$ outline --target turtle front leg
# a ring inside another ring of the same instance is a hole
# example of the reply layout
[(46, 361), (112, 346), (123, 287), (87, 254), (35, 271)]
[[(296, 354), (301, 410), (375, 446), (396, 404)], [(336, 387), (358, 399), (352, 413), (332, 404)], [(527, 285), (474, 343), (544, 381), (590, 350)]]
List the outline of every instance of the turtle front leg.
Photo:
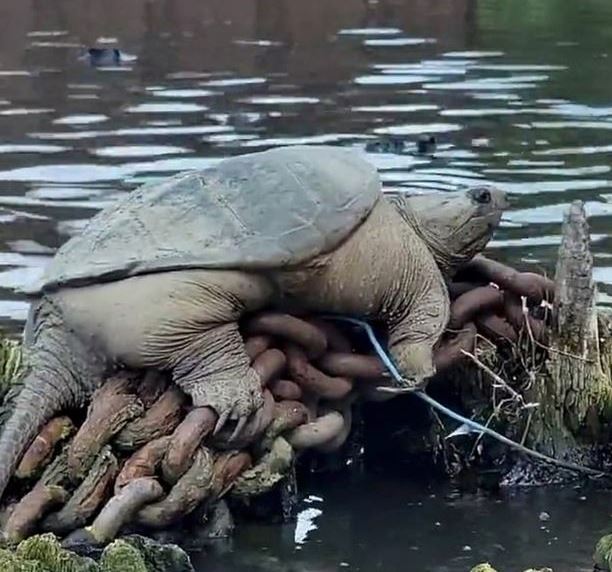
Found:
[(129, 340), (138, 340), (135, 356), (126, 355), (127, 360), (131, 359), (148, 367), (156, 367), (170, 372), (174, 382), (191, 397), (195, 407), (211, 407), (218, 416), (215, 432), (219, 431), (228, 420), (237, 421), (233, 437), (237, 436), (251, 415), (258, 411), (263, 404), (263, 396), (259, 376), (252, 367), (237, 323), (245, 312), (257, 311), (268, 303), (272, 290), (266, 279), (240, 272), (195, 270), (147, 276), (136, 282), (139, 286), (135, 295), (147, 292), (145, 302), (135, 302), (142, 314), (135, 322), (138, 330), (128, 336)]
[(401, 319), (392, 323), (389, 329), (389, 350), (392, 357), (405, 380), (415, 388), (424, 385), (435, 373), (433, 354), (434, 347), (443, 333), (449, 318), (449, 302), (448, 293), (441, 275), (434, 271), (434, 278), (423, 282), (424, 287), (420, 290), (420, 294), (415, 297), (407, 314)]
[(218, 432), (228, 420), (236, 421), (236, 427), (232, 438), (238, 435), (250, 416), (263, 405), (263, 396), (259, 376), (251, 367), (237, 323), (231, 323), (218, 326), (193, 336), (190, 342), (172, 356), (172, 373), (173, 381), (192, 398), (195, 407), (210, 407), (217, 413), (218, 418), (214, 432)]

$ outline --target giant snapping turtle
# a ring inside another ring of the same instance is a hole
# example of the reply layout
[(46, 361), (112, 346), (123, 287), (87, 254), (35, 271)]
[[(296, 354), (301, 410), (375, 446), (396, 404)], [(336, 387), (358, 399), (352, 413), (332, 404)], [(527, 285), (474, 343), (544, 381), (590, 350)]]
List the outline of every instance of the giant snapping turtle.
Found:
[[(421, 208), (421, 218), (432, 224), (419, 224), (416, 209), (401, 197), (386, 198), (375, 168), (353, 151), (327, 146), (292, 146), (230, 158), (207, 170), (185, 173), (139, 188), (95, 216), (81, 233), (60, 247), (36, 290), (24, 334), (30, 358), (22, 390), (0, 437), (0, 497), (26, 447), (47, 420), (61, 409), (80, 407), (114, 367), (156, 368), (170, 372), (174, 382), (190, 396), (196, 407), (211, 406), (218, 415), (217, 430), (229, 419), (236, 420), (235, 435), (263, 402), (258, 374), (252, 369), (237, 324), (242, 315), (266, 307), (292, 307), (311, 312), (336, 312), (383, 320), (389, 330), (389, 351), (406, 378), (417, 387), (433, 374), (432, 348), (446, 327), (449, 305), (444, 279), (431, 251), (447, 271), (463, 256), (471, 256), (486, 243), (506, 204), (503, 192), (479, 187), (464, 195), (469, 208), (453, 217), (452, 207), (442, 225), (435, 211)], [(452, 248), (460, 258), (445, 256)], [(463, 229), (456, 237), (452, 230)]]

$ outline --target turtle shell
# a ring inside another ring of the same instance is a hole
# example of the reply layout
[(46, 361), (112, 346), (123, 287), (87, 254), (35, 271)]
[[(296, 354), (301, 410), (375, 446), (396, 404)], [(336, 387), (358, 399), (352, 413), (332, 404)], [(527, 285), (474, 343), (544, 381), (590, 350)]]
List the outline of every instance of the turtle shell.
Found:
[(41, 281), (30, 293), (53, 290), (65, 286), (77, 286), (124, 278), (141, 274), (181, 269), (206, 268), (255, 270), (294, 265), (334, 249), (366, 218), (383, 192), (376, 168), (352, 150), (330, 146), (291, 146), (227, 158), (208, 169), (183, 173), (161, 181), (143, 185), (92, 218), (80, 234), (67, 241), (58, 251), (45, 272)]

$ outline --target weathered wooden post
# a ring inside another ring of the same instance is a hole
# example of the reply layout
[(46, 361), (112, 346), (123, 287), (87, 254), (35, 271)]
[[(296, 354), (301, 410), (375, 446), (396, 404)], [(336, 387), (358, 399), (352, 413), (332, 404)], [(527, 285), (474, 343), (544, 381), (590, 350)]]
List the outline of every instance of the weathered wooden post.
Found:
[(559, 251), (555, 277), (555, 293), (553, 319), (546, 366), (527, 392), (528, 401), (540, 403), (531, 420), (528, 442), (531, 446), (549, 455), (559, 458), (570, 456), (587, 446), (609, 441), (612, 416), (612, 382), (610, 376), (611, 325), (610, 314), (596, 308), (597, 291), (593, 278), (589, 230), (583, 203), (575, 200), (565, 217), (563, 224), (563, 236)]

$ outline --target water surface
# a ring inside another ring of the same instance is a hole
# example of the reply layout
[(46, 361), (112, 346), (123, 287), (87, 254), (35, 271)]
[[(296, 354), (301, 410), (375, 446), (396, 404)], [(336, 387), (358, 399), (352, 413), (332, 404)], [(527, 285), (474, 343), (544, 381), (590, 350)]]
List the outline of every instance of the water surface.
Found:
[[(296, 524), (281, 526), (246, 525), (239, 528), (232, 544), (222, 543), (200, 558), (203, 570), (210, 572), (238, 572), (246, 569), (255, 572), (328, 572), (340, 570), (362, 571), (468, 572), (474, 564), (489, 561), (501, 572), (521, 572), (531, 567), (552, 567), (555, 572), (592, 572), (591, 557), (595, 541), (610, 529), (610, 493), (584, 490), (524, 491), (496, 494), (479, 494), (461, 493), (446, 485), (417, 483), (398, 476), (378, 475), (369, 477), (339, 477), (312, 483), (304, 490)], [(607, 506), (607, 510), (592, 510), (597, 505)]]
[[(329, 143), (364, 149), (369, 142), (394, 137), (406, 142), (404, 151), (367, 153), (379, 169), (386, 188), (441, 192), (478, 181), (495, 183), (509, 191), (513, 204), (491, 246), (494, 256), (526, 269), (553, 271), (562, 217), (571, 201), (582, 198), (589, 212), (600, 301), (607, 304), (612, 293), (612, 172), (612, 78), (609, 53), (612, 42), (612, 5), (606, 0), (567, 1), (563, 0), (435, 0), (407, 2), (387, 0), (308, 0), (129, 0), (3, 0), (0, 8), (0, 166), (0, 324), (15, 334), (21, 330), (28, 305), (18, 290), (36, 279), (56, 248), (85, 225), (90, 216), (136, 186), (186, 169), (207, 167), (225, 156), (294, 143)], [(610, 495), (579, 501), (580, 493), (530, 493), (496, 501), (469, 497), (452, 501), (413, 484), (373, 480), (346, 487), (313, 490), (325, 500), (311, 502), (318, 528), (296, 545), (293, 529), (257, 529), (241, 532), (222, 569), (241, 569), (253, 550), (295, 563), (287, 570), (467, 570), (470, 564), (487, 556), (509, 571), (528, 564), (555, 564), (555, 570), (585, 570), (593, 541), (610, 515)], [(91, 45), (121, 48), (127, 57), (98, 67), (78, 57)], [(435, 135), (439, 144), (434, 156), (414, 156), (414, 140), (422, 133)], [(542, 508), (553, 515), (545, 531), (534, 519)]]

